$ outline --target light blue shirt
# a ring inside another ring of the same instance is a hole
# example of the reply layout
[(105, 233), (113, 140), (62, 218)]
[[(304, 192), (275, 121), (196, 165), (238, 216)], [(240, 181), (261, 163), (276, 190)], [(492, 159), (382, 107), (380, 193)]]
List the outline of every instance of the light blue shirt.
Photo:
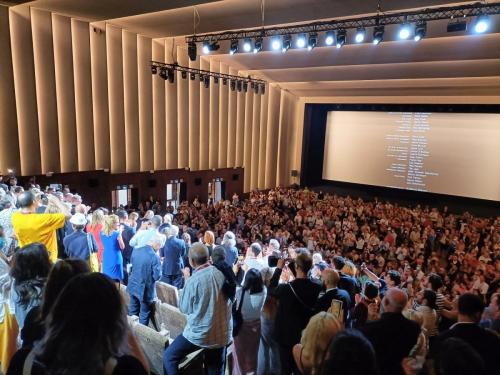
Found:
[(208, 266), (197, 271), (187, 280), (180, 297), (179, 306), (180, 311), (187, 315), (187, 323), (183, 332), (183, 336), (193, 344), (205, 348), (220, 348), (229, 344), (232, 337), (232, 303), (222, 292), (222, 288), (225, 278), (223, 274), (213, 266)]
[(146, 246), (149, 242), (155, 235), (159, 233), (157, 229), (158, 228), (149, 228), (151, 229), (141, 230), (137, 231), (135, 235), (130, 239), (129, 245), (134, 248), (138, 248)]

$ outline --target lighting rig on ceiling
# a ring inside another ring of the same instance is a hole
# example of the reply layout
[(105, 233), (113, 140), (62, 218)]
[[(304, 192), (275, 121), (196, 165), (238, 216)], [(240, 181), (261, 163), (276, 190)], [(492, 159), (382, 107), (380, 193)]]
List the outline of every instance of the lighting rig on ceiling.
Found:
[(202, 52), (206, 54), (219, 50), (221, 41), (230, 41), (229, 53), (232, 55), (239, 52), (250, 53), (256, 53), (263, 50), (263, 38), (270, 38), (270, 50), (285, 52), (290, 48), (305, 49), (311, 50), (318, 45), (341, 47), (348, 42), (347, 37), (347, 31), (354, 31), (353, 41), (358, 44), (367, 41), (367, 28), (373, 28), (373, 34), (372, 43), (377, 45), (383, 41), (385, 25), (399, 25), (398, 37), (401, 41), (411, 39), (417, 42), (425, 38), (428, 22), (443, 20), (450, 20), (447, 28), (447, 32), (465, 31), (469, 23), (472, 27), (472, 32), (477, 34), (486, 33), (491, 26), (489, 16), (500, 14), (500, 2), (493, 3), (479, 2), (469, 4), (422, 9), (413, 11), (380, 13), (380, 7), (377, 13), (371, 16), (323, 21), (310, 23), (296, 24), (292, 26), (276, 27), (266, 27), (217, 33), (205, 34), (187, 36), (188, 54), (192, 61), (196, 60), (198, 43), (203, 46)]
[(254, 90), (255, 94), (265, 94), (266, 85), (266, 81), (248, 76), (249, 77), (244, 77), (220, 73), (199, 69), (182, 66), (175, 64), (169, 64), (155, 61), (151, 61), (151, 71), (153, 75), (159, 74), (158, 75), (165, 80), (174, 83), (176, 78), (176, 72), (181, 72), (181, 79), (187, 79), (188, 77), (192, 80), (199, 79), (200, 83), (203, 83), (205, 88), (209, 88), (211, 80), (215, 84), (222, 82), (223, 86), (229, 84), (232, 91), (247, 92), (249, 86)]

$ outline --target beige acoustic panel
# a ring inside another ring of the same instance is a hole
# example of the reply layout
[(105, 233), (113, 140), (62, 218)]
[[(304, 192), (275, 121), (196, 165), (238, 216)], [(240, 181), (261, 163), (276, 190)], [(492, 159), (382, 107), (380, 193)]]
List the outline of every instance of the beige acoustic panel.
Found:
[(268, 85), (267, 91), (269, 92), (268, 117), (267, 122), (267, 132), (266, 155), (266, 165), (265, 188), (272, 188), (276, 186), (277, 159), (279, 127), (281, 93), (281, 89), (273, 85)]
[(126, 151), (126, 172), (136, 172), (140, 170), (140, 143), (139, 120), (138, 78), (138, 69), (137, 35), (122, 29), (123, 77), (124, 109), (125, 129)]
[(294, 109), (295, 107), (296, 97), (289, 92), (283, 91), (281, 96), (279, 125), (277, 171), (277, 186), (288, 186), (290, 182), (290, 166), (291, 152), (293, 152), (293, 148), (291, 145), (291, 138), (293, 134)]
[[(219, 138), (219, 85), (222, 85), (222, 82), (215, 83), (215, 78), (211, 78), (209, 91), (210, 95), (209, 118), (209, 169), (216, 169), (218, 166), (218, 148), (220, 139)], [(214, 60), (210, 60), (210, 72), (219, 73), (220, 69), (220, 64)]]
[[(200, 129), (200, 164), (199, 166), (201, 170), (207, 170), (209, 167), (209, 127), (210, 123), (209, 119), (210, 99), (210, 89), (205, 87), (204, 82), (200, 82), (200, 119), (199, 123)], [(208, 61), (200, 58), (200, 69), (208, 71), (210, 69), (210, 65)]]
[(75, 102), (78, 155), (78, 163), (80, 171), (95, 170), (96, 166), (95, 161), (94, 136), (93, 121), (91, 65), (91, 58), (89, 25), (88, 22), (72, 19), (71, 22), (71, 30), (73, 53), (74, 81), (75, 89)]
[(29, 8), (23, 6), (9, 9), (9, 21), (12, 51), (12, 59), (18, 127), (21, 171), (15, 171), (19, 174), (26, 175), (38, 174), (41, 172), (39, 132), (38, 126), (36, 92), (35, 83), (33, 48), (31, 29)]
[(245, 116), (245, 94), (242, 89), (241, 91), (237, 90), (236, 99), (236, 150), (235, 167), (244, 167), (244, 142)]
[[(189, 138), (189, 168), (192, 170), (199, 170), (200, 162), (200, 130), (199, 126), (200, 122), (200, 84), (197, 76), (193, 81), (189, 76), (189, 90), (188, 94), (189, 98)], [(189, 67), (195, 69), (199, 68), (199, 58), (195, 61), (189, 61)]]
[[(166, 152), (166, 142), (165, 119), (165, 84), (163, 79), (157, 74), (153, 76), (153, 128), (154, 150), (154, 170), (164, 170), (166, 167), (166, 160), (165, 156)], [(160, 62), (164, 62), (165, 54), (165, 48), (163, 42), (153, 40), (152, 50), (153, 60)]]
[[(227, 111), (228, 115), (227, 124), (228, 131), (227, 140), (227, 167), (236, 167), (236, 157), (237, 135), (237, 93), (230, 88), (231, 82), (228, 82), (229, 89), (228, 90), (228, 106)], [(229, 75), (237, 75), (237, 70), (229, 67)]]
[[(298, 98), (294, 107), (294, 127), (293, 146), (293, 150), (291, 153), (292, 160), (292, 164), (291, 168), (300, 172), (301, 168), (302, 148), (303, 137), (304, 117), (304, 111), (305, 107), (303, 98)], [(290, 182), (300, 184), (300, 177), (292, 177)]]
[(54, 55), (52, 29), (52, 18), (50, 12), (31, 8), (31, 19), (35, 75), (36, 93), (37, 101), (40, 149), (41, 153), (41, 173), (60, 172), (60, 161), (56, 96), (55, 77)]
[[(189, 165), (189, 79), (189, 75), (186, 75), (186, 78), (182, 78), (181, 72), (177, 72), (176, 81), (177, 79), (177, 100), (178, 144), (178, 168), (187, 168)], [(189, 62), (186, 49), (177, 46), (177, 59), (180, 66), (188, 66)]]
[(267, 128), (269, 96), (269, 92), (268, 87), (266, 87), (265, 94), (261, 96), (260, 121), (260, 126), (258, 138), (260, 143), (259, 146), (258, 177), (257, 185), (258, 189), (265, 189), (266, 158), (267, 142)]
[(152, 56), (152, 40), (146, 36), (137, 35), (138, 85), (139, 117), (140, 165), (141, 171), (148, 171), (154, 169), (154, 155), (153, 132), (153, 114), (152, 83), (154, 79), (152, 75), (150, 63)]
[(89, 25), (91, 60), (91, 77), (92, 99), (93, 117), (94, 139), (96, 169), (110, 169), (111, 164), (110, 151), (110, 137), (109, 116), (108, 93), (107, 67), (106, 44), (106, 39), (105, 30), (95, 25)]
[(2, 135), (0, 138), (0, 173), (7, 174), (9, 169), (20, 172), (20, 158), (18, 133), (13, 71), (11, 45), (9, 27), (9, 11), (7, 7), (0, 6), (0, 30), (6, 30), (0, 33), (0, 65), (2, 73), (2, 78), (0, 81), (0, 122), (2, 130)]
[[(219, 83), (219, 129), (218, 162), (218, 168), (226, 168), (228, 165), (227, 160), (228, 162), (228, 103), (229, 81), (220, 80)], [(229, 74), (229, 68), (227, 64), (220, 63), (220, 72), (224, 74)]]
[(258, 179), (259, 157), (260, 146), (261, 144), (260, 135), (261, 103), (261, 95), (254, 92), (253, 97), (253, 111), (252, 132), (251, 155), (250, 162), (251, 160), (250, 168), (251, 172), (250, 181), (250, 190), (255, 190), (258, 186)]
[(54, 43), (54, 55), (58, 118), (58, 122), (61, 165), (61, 172), (69, 172), (78, 171), (77, 133), (76, 126), (75, 93), (74, 86), (73, 57), (71, 31), (71, 19), (60, 15), (52, 14), (53, 35)]
[[(164, 82), (165, 86), (165, 100), (166, 122), (166, 169), (177, 169), (178, 165), (178, 137), (177, 126), (178, 128), (177, 119), (177, 81), (174, 77), (174, 83), (167, 80)], [(165, 62), (170, 64), (176, 61), (176, 49), (174, 39), (170, 38), (165, 40)]]
[(243, 90), (245, 97), (245, 109), (244, 132), (244, 158), (243, 162), (244, 170), (244, 192), (249, 192), (250, 190), (251, 173), (252, 155), (252, 136), (253, 114), (253, 100), (254, 94), (249, 85), (246, 94), (244, 88)]

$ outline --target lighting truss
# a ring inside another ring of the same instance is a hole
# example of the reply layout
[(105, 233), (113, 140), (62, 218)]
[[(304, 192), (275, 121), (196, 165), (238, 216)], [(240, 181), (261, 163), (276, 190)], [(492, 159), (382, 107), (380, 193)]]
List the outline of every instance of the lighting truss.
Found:
[(282, 27), (274, 27), (227, 31), (226, 32), (197, 35), (191, 35), (186, 37), (186, 43), (211, 42), (215, 42), (224, 40), (243, 39), (249, 39), (263, 37), (270, 37), (291, 34), (313, 33), (331, 31), (339, 29), (348, 29), (367, 28), (382, 25), (397, 25), (405, 23), (418, 23), (441, 20), (476, 17), (483, 15), (491, 15), (500, 14), (500, 2), (494, 3), (475, 3), (456, 6), (428, 8), (405, 12), (389, 12), (382, 14), (375, 14), (371, 16), (333, 20), (309, 23), (305, 23)]

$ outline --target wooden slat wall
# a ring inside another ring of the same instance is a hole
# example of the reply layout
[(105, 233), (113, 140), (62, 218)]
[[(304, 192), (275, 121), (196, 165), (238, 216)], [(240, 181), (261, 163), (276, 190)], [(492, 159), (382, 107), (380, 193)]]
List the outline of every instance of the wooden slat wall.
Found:
[[(189, 168), (192, 170), (200, 170), (200, 95), (200, 84), (197, 77), (193, 80), (189, 76)], [(200, 66), (199, 59), (196, 61), (189, 61), (189, 67), (198, 69)]]
[[(178, 165), (178, 134), (177, 130), (178, 126), (177, 119), (177, 79), (171, 84), (167, 79), (164, 83), (165, 87), (165, 102), (166, 124), (166, 169), (177, 169)], [(176, 50), (173, 39), (165, 39), (165, 63), (174, 63), (176, 59)]]
[[(154, 170), (161, 170), (166, 169), (166, 159), (165, 155), (166, 151), (165, 144), (166, 140), (165, 123), (165, 84), (162, 78), (161, 79), (158, 74), (153, 76), (153, 128), (154, 150)], [(152, 52), (154, 61), (164, 62), (165, 51), (164, 44), (165, 43), (153, 41)]]
[[(189, 90), (189, 75), (183, 80), (181, 72), (177, 72), (176, 81), (177, 79), (177, 106), (178, 140), (178, 168), (185, 168), (189, 167)], [(179, 65), (184, 66), (189, 66), (188, 57), (186, 51), (178, 46), (177, 49), (177, 57)]]
[[(210, 95), (209, 114), (209, 169), (215, 169), (218, 167), (219, 135), (219, 87), (223, 83), (220, 81), (217, 85), (211, 77), (209, 91)], [(216, 60), (211, 60), (210, 65), (210, 71), (220, 73), (220, 65)]]
[[(201, 170), (205, 170), (209, 168), (209, 129), (210, 123), (209, 119), (210, 103), (210, 89), (204, 87), (204, 82), (200, 82), (200, 117), (199, 121), (200, 133), (200, 162), (199, 167)], [(210, 70), (210, 63), (206, 59), (200, 58), (200, 70)]]

